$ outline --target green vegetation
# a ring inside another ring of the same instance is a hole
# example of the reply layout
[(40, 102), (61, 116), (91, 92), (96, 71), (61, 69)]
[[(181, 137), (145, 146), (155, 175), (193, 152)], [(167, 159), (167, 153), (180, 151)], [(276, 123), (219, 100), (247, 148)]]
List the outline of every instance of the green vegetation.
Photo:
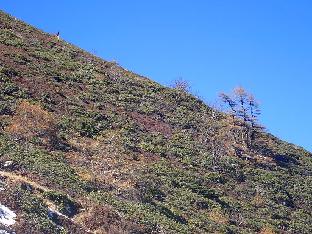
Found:
[(11, 160), (22, 170), (26, 170), (32, 173), (40, 175), (41, 179), (43, 179), (46, 183), (53, 184), (57, 187), (61, 188), (72, 193), (79, 193), (84, 189), (88, 188), (86, 184), (79, 180), (75, 172), (68, 164), (64, 158), (59, 154), (50, 154), (44, 151), (37, 148), (33, 144), (29, 143), (26, 148), (11, 141), (6, 137), (0, 134), (0, 160), (3, 156), (7, 160)]
[(44, 193), (44, 197), (50, 200), (57, 205), (58, 210), (62, 213), (70, 217), (71, 217), (78, 213), (78, 208), (79, 210), (80, 205), (68, 197), (68, 196), (58, 192), (52, 191), (48, 191)]
[[(48, 213), (48, 207), (44, 204), (43, 200), (37, 197), (31, 192), (24, 189), (20, 187), (18, 187), (10, 191), (10, 200), (15, 203), (15, 208), (24, 213), (23, 218), (27, 226), (29, 232), (36, 233), (43, 233), (49, 231), (49, 233), (66, 233), (64, 229), (56, 224), (49, 218)], [(23, 228), (23, 224), (22, 224), (16, 228), (20, 229), (20, 232), (24, 232)]]
[[(137, 233), (311, 233), (312, 211), (312, 155), (303, 149), (280, 140), (264, 131), (256, 122), (257, 112), (243, 113), (243, 109), (256, 111), (258, 107), (252, 98), (240, 89), (235, 98), (225, 94), (222, 100), (230, 105), (235, 104), (229, 114), (223, 113), (208, 106), (190, 93), (187, 83), (178, 80), (174, 88), (166, 88), (146, 78), (125, 70), (115, 63), (104, 61), (67, 43), (0, 12), (0, 60), (0, 170), (6, 173), (3, 181), (10, 189), (6, 191), (8, 199), (0, 197), (0, 201), (16, 209), (22, 221), (12, 228), (42, 233), (85, 233), (89, 231)], [(31, 185), (31, 181), (41, 186), (30, 189), (21, 188), (21, 182)], [(51, 203), (61, 214), (48, 215)], [(240, 101), (249, 100), (249, 106), (239, 106)]]

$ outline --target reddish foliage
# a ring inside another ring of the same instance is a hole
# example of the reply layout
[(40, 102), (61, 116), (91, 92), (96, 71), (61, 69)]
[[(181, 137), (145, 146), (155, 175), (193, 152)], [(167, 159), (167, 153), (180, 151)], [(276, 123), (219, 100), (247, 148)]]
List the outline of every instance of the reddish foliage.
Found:
[(136, 121), (139, 125), (144, 126), (142, 127), (148, 131), (153, 132), (155, 132), (162, 133), (164, 136), (169, 137), (172, 135), (172, 129), (170, 125), (165, 123), (150, 116), (144, 115), (136, 112), (132, 112), (131, 115), (132, 118), (136, 120)]
[(115, 211), (111, 208), (107, 206), (103, 206), (97, 205), (99, 206), (94, 207), (90, 213), (85, 217), (84, 218), (83, 222), (86, 227), (92, 231), (96, 231), (96, 233), (106, 233), (110, 234), (115, 233), (145, 233), (144, 229), (143, 227), (139, 225), (124, 219)]

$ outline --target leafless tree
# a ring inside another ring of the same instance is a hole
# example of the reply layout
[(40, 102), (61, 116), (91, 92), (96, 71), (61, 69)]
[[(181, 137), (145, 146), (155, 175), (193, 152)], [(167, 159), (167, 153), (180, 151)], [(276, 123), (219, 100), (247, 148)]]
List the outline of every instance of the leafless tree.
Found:
[(258, 102), (255, 99), (253, 95), (249, 93), (242, 87), (239, 87), (234, 89), (232, 94), (228, 94), (222, 93), (220, 95), (221, 101), (226, 104), (228, 112), (232, 117), (233, 123), (233, 128), (232, 132), (233, 132), (236, 143), (240, 143), (244, 142), (248, 149), (252, 149), (255, 141), (255, 136), (258, 131), (263, 128), (258, 122), (259, 117), (261, 113)]
[(189, 83), (187, 83), (189, 82), (181, 78), (177, 78), (179, 79), (176, 79), (173, 83), (172, 87), (175, 89), (179, 90), (180, 91), (186, 92), (190, 92), (190, 90), (191, 88)]

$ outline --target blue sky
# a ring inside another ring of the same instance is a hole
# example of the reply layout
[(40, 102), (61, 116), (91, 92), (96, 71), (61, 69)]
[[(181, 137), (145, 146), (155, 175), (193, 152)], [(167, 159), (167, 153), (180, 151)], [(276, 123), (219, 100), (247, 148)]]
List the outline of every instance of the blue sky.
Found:
[(113, 1), (99, 0), (80, 1), (68, 0), (58, 0), (48, 1), (32, 0), (22, 1), (2, 0), (0, 4), (1, 9), (45, 31), (52, 33), (60, 31), (62, 38), (108, 60), (115, 60), (123, 66), (168, 86), (174, 80), (181, 77), (190, 83), (194, 92), (208, 102), (213, 103), (221, 91), (229, 92), (234, 87), (242, 85), (256, 96), (260, 101), (262, 109), (261, 121), (271, 133), (283, 139), (304, 147), (312, 151), (312, 126), (311, 122), (312, 108), (312, 2), (301, 0), (264, 0), (260, 1), (240, 0), (191, 0), (160, 0), (154, 1), (132, 0), (117, 0)]

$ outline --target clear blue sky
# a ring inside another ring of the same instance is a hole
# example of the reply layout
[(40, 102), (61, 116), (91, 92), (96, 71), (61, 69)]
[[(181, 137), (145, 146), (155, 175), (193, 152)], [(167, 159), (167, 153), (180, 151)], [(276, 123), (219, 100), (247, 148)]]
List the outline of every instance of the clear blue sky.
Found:
[(96, 0), (83, 1), (65, 0), (55, 0), (51, 1), (33, 0), (22, 1), (2, 0), (0, 4), (1, 9), (45, 31), (52, 33), (60, 31), (62, 38), (108, 60), (115, 60), (123, 66), (166, 85), (178, 77), (182, 77), (190, 82), (194, 91), (208, 102), (213, 102), (220, 91), (229, 91), (240, 84), (253, 93), (261, 102), (263, 114), (261, 120), (270, 132), (283, 139), (304, 147), (312, 151), (312, 97), (312, 2), (307, 0), (263, 0), (259, 1), (243, 0), (184, 0), (159, 0), (155, 1), (133, 0), (116, 1)]

